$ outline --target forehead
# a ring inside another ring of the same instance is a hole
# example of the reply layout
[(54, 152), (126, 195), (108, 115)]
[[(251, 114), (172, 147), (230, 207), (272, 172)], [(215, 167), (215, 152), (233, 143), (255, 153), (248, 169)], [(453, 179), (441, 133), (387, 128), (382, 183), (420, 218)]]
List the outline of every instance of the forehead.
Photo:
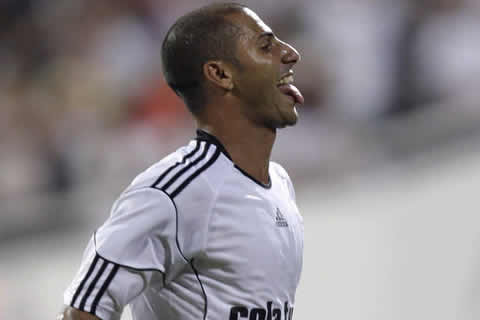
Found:
[(266, 33), (272, 33), (272, 29), (258, 16), (255, 12), (248, 8), (243, 8), (240, 13), (237, 14), (232, 17), (232, 20), (241, 28), (245, 35), (254, 37)]

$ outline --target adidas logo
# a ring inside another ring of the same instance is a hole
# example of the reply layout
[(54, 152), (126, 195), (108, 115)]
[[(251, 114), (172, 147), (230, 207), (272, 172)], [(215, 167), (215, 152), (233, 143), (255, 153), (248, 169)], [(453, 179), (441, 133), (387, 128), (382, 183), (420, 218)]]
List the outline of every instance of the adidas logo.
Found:
[(277, 208), (275, 220), (278, 227), (288, 227), (288, 225), (287, 221), (279, 209)]

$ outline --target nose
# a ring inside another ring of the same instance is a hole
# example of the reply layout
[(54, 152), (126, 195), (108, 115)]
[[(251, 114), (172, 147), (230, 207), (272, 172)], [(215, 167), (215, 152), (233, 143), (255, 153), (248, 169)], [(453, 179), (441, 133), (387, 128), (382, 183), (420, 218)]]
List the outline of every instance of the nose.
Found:
[(301, 56), (300, 54), (294, 47), (287, 43), (283, 42), (283, 46), (281, 60), (282, 58), (282, 63), (287, 64), (293, 65), (301, 60)]

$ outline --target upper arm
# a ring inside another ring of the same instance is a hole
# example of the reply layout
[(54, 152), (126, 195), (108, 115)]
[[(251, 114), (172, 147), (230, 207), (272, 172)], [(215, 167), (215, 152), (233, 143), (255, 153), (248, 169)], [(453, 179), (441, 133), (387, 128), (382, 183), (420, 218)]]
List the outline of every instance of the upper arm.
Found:
[(138, 296), (150, 285), (161, 288), (163, 284), (163, 276), (160, 272), (145, 270), (135, 270), (121, 266), (113, 262), (106, 260), (94, 251), (91, 242), (87, 248), (85, 258), (75, 278), (65, 292), (64, 297), (64, 304), (80, 311), (88, 312), (104, 320), (120, 319), (124, 307), (131, 302), (134, 298)]
[[(99, 228), (91, 239), (84, 253), (81, 266), (73, 281), (64, 293), (64, 304), (77, 310), (87, 312), (104, 320), (119, 319), (124, 307), (143, 292), (148, 286), (155, 286), (157, 289), (163, 287), (165, 272), (177, 260), (172, 255), (173, 249), (176, 245), (175, 240), (175, 211), (170, 199), (161, 191), (147, 188), (124, 193), (114, 205), (110, 218)], [(75, 311), (68, 311), (74, 314), (84, 315)]]
[(176, 249), (175, 239), (176, 231), (176, 218), (175, 208), (170, 198), (162, 191), (152, 188), (143, 188), (132, 190), (124, 194), (117, 200), (112, 209), (112, 213), (108, 220), (95, 232), (94, 243), (96, 252), (107, 260), (135, 269), (149, 269), (165, 272), (174, 257), (170, 256)]

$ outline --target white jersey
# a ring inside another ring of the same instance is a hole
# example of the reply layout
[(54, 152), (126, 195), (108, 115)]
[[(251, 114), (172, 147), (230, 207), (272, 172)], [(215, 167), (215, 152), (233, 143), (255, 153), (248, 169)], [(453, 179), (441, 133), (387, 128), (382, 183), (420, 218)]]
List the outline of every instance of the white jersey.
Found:
[(269, 170), (270, 182), (267, 186), (259, 182), (236, 166), (217, 139), (199, 130), (197, 138), (151, 167), (136, 178), (114, 204), (109, 218), (93, 235), (85, 251), (80, 269), (64, 296), (65, 304), (90, 313), (104, 320), (119, 319), (125, 305), (129, 304), (135, 320), (287, 320), (292, 318), (296, 291), (302, 267), (303, 239), (303, 221), (297, 209), (293, 187), (285, 169), (271, 161)]

